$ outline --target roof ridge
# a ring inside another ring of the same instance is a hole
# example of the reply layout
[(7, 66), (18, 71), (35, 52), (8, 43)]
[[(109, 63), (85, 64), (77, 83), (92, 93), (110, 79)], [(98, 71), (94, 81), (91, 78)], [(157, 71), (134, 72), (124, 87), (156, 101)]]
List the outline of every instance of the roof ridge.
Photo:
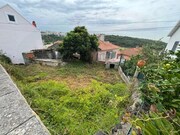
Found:
[(168, 35), (170, 37), (177, 31), (180, 26), (180, 19), (173, 28)]
[[(32, 25), (30, 21), (29, 21), (22, 15), (9, 4), (5, 4), (7, 5), (2, 6), (0, 9), (2, 9), (6, 7), (9, 7), (10, 8), (20, 16), (28, 23), (30, 24), (28, 25)], [(33, 28), (34, 28), (39, 31), (40, 31), (38, 28), (33, 26)]]

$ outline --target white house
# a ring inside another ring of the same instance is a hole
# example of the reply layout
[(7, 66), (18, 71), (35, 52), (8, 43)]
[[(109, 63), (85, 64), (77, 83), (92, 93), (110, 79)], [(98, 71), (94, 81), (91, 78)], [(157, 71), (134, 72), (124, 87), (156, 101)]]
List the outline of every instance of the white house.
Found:
[(11, 58), (11, 59), (14, 64), (24, 63), (24, 62), (22, 54), (24, 52), (28, 52), (31, 50), (35, 49), (39, 49), (43, 48), (43, 44), (40, 31), (33, 25), (29, 22), (21, 15), (9, 5), (6, 5), (0, 8), (0, 50), (2, 50), (4, 54)]
[(180, 19), (179, 21), (176, 25), (171, 31), (168, 35), (170, 38), (168, 43), (166, 47), (166, 50), (171, 50), (175, 52), (178, 50), (180, 50)]
[(105, 61), (116, 58), (118, 52), (120, 48), (120, 46), (115, 45), (111, 43), (108, 41), (104, 41), (104, 35), (102, 34), (98, 35), (97, 36), (99, 40), (98, 43), (99, 43), (97, 57), (97, 61), (103, 62), (107, 62)]

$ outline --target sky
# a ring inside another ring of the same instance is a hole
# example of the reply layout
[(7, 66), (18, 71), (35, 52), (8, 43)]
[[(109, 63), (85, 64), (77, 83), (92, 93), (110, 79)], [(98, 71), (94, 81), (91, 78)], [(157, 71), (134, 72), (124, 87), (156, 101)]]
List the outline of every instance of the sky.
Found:
[(31, 22), (36, 21), (38, 28), (43, 31), (52, 31), (63, 32), (65, 33), (71, 31), (76, 26), (85, 26), (91, 34), (101, 34), (99, 33), (135, 37), (151, 39), (157, 40), (162, 39), (162, 41), (168, 42), (168, 38), (167, 36), (170, 31), (180, 19), (180, 0), (0, 0), (0, 6), (7, 4), (11, 5), (15, 9), (27, 19)]

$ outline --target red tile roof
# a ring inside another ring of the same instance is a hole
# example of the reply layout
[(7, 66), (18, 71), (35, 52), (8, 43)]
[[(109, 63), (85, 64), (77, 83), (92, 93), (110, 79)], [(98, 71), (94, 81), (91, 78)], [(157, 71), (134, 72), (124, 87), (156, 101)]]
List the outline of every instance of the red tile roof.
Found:
[(118, 46), (106, 41), (103, 41), (99, 40), (99, 44), (98, 48), (103, 51), (109, 50), (118, 49), (121, 47), (119, 46)]
[(135, 56), (141, 53), (142, 48), (138, 47), (139, 48), (130, 48), (123, 50), (119, 51), (118, 54), (118, 55), (123, 54), (125, 56), (126, 56), (127, 59), (130, 59), (130, 57)]

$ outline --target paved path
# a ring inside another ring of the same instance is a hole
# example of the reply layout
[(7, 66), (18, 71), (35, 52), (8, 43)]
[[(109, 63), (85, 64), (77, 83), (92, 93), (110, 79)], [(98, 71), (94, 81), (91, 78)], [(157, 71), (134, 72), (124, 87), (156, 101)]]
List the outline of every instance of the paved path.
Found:
[(0, 64), (0, 135), (48, 135), (50, 134), (37, 115), (33, 111), (28, 104), (25, 99), (22, 95), (19, 90), (13, 82), (12, 80), (3, 67)]

